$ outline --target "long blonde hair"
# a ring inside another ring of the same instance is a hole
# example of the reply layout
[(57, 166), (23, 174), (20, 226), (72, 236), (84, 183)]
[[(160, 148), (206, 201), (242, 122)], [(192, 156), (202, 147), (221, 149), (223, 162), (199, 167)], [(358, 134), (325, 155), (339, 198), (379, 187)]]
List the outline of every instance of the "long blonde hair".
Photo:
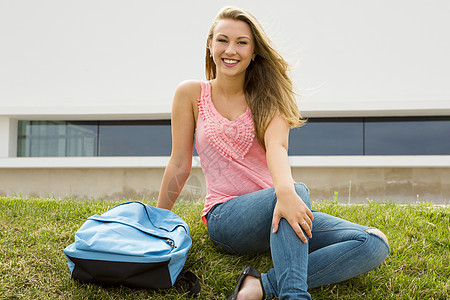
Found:
[(205, 69), (207, 81), (216, 78), (216, 67), (211, 55), (208, 44), (212, 41), (215, 29), (219, 21), (225, 19), (230, 19), (243, 21), (250, 26), (255, 42), (255, 57), (246, 70), (244, 89), (247, 103), (252, 111), (256, 137), (263, 148), (265, 149), (264, 135), (268, 125), (278, 110), (291, 128), (303, 125), (306, 121), (302, 119), (297, 104), (293, 87), (292, 82), (287, 73), (290, 66), (273, 47), (272, 43), (255, 17), (245, 10), (234, 7), (225, 7), (217, 15), (210, 29), (207, 40), (205, 62)]

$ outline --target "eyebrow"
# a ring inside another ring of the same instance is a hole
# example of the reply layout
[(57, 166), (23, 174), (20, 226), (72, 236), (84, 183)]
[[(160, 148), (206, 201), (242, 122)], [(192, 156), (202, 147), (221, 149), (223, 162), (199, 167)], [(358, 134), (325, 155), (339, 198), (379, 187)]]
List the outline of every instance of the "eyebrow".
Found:
[[(247, 36), (240, 36), (236, 39), (241, 39), (243, 38), (251, 40), (251, 38)], [(222, 36), (226, 38), (229, 38), (227, 35), (220, 33), (216, 35), (218, 36)]]

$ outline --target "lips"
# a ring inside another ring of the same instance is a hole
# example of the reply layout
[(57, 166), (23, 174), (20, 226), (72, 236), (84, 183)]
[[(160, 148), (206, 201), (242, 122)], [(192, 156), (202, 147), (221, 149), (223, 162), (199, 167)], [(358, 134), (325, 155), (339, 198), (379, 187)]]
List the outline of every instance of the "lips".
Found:
[(239, 60), (224, 58), (222, 58), (222, 60), (224, 64), (225, 65), (230, 67), (234, 66), (239, 63)]

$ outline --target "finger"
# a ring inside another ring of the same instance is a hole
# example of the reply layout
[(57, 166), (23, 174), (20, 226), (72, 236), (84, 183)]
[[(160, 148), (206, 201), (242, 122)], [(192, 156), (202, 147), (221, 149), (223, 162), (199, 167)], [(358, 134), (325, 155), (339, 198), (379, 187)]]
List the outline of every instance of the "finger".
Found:
[(307, 218), (306, 216), (305, 220), (307, 223), (310, 229), (312, 230), (313, 226), (313, 222), (314, 216), (313, 218), (312, 212), (310, 216), (310, 214), (307, 214)]
[(305, 216), (304, 221), (306, 221), (310, 229), (312, 230), (312, 225), (314, 217), (312, 212), (309, 210), (307, 210), (306, 213), (307, 216)]
[(302, 229), (300, 225), (296, 222), (292, 223), (289, 223), (293, 229), (296, 233), (299, 238), (303, 243), (307, 243), (308, 241), (305, 235), (304, 234)]
[(312, 236), (312, 225), (310, 220), (304, 220), (303, 222), (299, 224), (300, 226), (304, 231), (308, 237), (309, 238), (313, 237)]
[(279, 230), (278, 229), (279, 223), (281, 219), (278, 215), (274, 215), (272, 219), (272, 228), (273, 228), (272, 232), (275, 233)]
[(307, 210), (307, 214), (311, 221), (312, 222), (314, 218), (314, 216), (311, 210)]

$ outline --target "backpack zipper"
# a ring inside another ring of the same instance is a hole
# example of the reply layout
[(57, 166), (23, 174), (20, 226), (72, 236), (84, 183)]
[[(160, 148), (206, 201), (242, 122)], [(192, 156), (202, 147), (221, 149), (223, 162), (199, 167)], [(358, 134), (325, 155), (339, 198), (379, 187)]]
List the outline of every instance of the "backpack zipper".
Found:
[(166, 242), (172, 249), (177, 248), (175, 245), (173, 240), (169, 239), (167, 239)]

